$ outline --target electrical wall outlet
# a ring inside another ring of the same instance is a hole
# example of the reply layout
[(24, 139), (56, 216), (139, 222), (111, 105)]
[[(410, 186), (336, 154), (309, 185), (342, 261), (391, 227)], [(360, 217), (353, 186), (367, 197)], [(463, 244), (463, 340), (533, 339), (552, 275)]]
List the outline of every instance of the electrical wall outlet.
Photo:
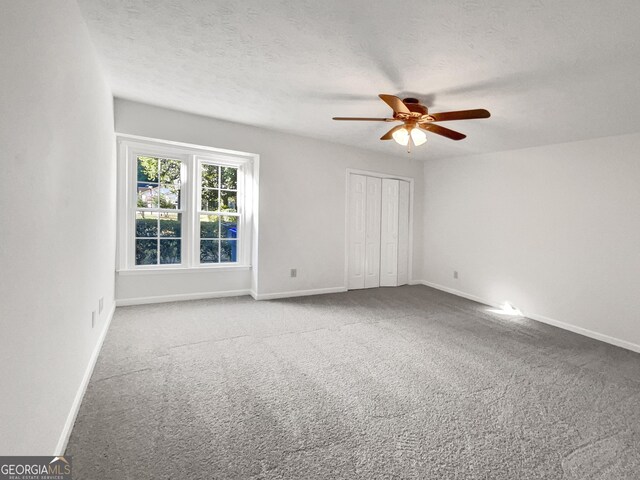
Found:
[(458, 279), (458, 271), (453, 271), (453, 277), (454, 279)]
[(97, 316), (97, 312), (94, 310), (93, 312), (92, 310), (91, 323), (91, 327), (94, 328), (95, 326)]
[(99, 305), (98, 312), (99, 313), (101, 314), (103, 310), (104, 304), (104, 297), (100, 297), (99, 301)]
[(290, 272), (290, 277), (293, 278), (297, 277), (297, 269), (291, 269)]

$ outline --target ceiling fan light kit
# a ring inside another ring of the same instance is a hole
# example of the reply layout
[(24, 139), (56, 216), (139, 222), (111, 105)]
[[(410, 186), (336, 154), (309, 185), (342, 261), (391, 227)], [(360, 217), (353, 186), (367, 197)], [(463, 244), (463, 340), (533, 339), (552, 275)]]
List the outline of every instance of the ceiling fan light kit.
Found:
[(426, 134), (421, 130), (415, 126), (403, 126), (403, 127), (395, 131), (392, 135), (394, 141), (399, 144), (405, 146), (409, 143), (409, 139), (414, 145), (418, 146), (424, 144), (427, 140)]
[(484, 109), (466, 110), (429, 114), (427, 107), (414, 98), (406, 98), (402, 100), (394, 95), (380, 94), (379, 97), (393, 109), (393, 118), (355, 117), (333, 117), (334, 120), (345, 121), (362, 121), (403, 122), (403, 124), (394, 127), (382, 136), (379, 140), (395, 140), (399, 145), (407, 146), (410, 154), (412, 144), (416, 146), (424, 144), (427, 139), (425, 130), (457, 141), (464, 139), (466, 135), (436, 124), (435, 122), (484, 118), (490, 117), (490, 113)]

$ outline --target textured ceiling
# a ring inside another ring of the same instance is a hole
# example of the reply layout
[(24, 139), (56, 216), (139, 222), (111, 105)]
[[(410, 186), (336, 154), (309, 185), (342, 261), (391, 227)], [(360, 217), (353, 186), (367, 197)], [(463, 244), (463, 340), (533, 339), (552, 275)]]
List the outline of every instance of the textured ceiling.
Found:
[(458, 143), (429, 133), (429, 142), (412, 153), (415, 158), (430, 158), (496, 151), (640, 131), (640, 37), (638, 30), (640, 3), (636, 0), (565, 0), (561, 1), (529, 0), (340, 1), (190, 0), (78, 0), (116, 96), (228, 120), (399, 154), (404, 147), (377, 139), (392, 125), (381, 123), (333, 122), (331, 116), (387, 116), (390, 110), (377, 97), (378, 92), (423, 99), (433, 112), (484, 107), (493, 113), (490, 119), (446, 123), (469, 136)]

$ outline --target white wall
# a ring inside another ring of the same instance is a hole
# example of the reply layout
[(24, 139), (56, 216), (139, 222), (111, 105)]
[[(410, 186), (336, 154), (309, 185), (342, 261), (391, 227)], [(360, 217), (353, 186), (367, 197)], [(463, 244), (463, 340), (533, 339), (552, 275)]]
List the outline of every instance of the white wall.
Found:
[(248, 294), (251, 286), (251, 271), (243, 269), (236, 270), (226, 270), (222, 272), (198, 271), (193, 270), (189, 271), (155, 273), (147, 270), (144, 274), (121, 272), (117, 273), (116, 296), (119, 305), (125, 305), (202, 298), (207, 298), (214, 292), (218, 294), (225, 292), (230, 295), (243, 294)]
[[(534, 318), (564, 322), (575, 330), (583, 329), (617, 339), (628, 348), (640, 348), (640, 219), (640, 133), (522, 150), (426, 162), (425, 167), (424, 259), (424, 279), (429, 282), (465, 293), (493, 303), (509, 301)], [(459, 271), (459, 280), (453, 280), (452, 270)]]
[[(114, 287), (115, 221), (115, 170), (112, 98), (100, 72), (88, 35), (75, 2), (71, 0), (2, 1), (0, 20), (0, 151), (3, 176), (0, 215), (0, 316), (0, 455), (49, 455), (54, 453), (93, 352), (113, 305)], [(104, 310), (95, 328), (91, 328), (91, 311), (97, 309), (99, 296), (104, 296)]]
[[(345, 284), (345, 182), (347, 168), (363, 169), (416, 178), (416, 208), (415, 245), (421, 246), (421, 210), (423, 163), (403, 154), (399, 147), (399, 156), (392, 157), (360, 149), (213, 119), (117, 99), (115, 104), (116, 132), (260, 154), (258, 294), (263, 295), (285, 292), (321, 289), (343, 288)], [(167, 275), (119, 276), (117, 280), (117, 299), (124, 299), (170, 293), (175, 287), (166, 287)], [(180, 294), (187, 291), (202, 292), (203, 285), (214, 290), (232, 290), (240, 287), (236, 277), (231, 282), (228, 272), (185, 275), (180, 281)], [(414, 264), (419, 268), (422, 264), (419, 248), (414, 253)], [(298, 268), (298, 278), (289, 278), (290, 268)], [(250, 289), (248, 274), (243, 285)]]

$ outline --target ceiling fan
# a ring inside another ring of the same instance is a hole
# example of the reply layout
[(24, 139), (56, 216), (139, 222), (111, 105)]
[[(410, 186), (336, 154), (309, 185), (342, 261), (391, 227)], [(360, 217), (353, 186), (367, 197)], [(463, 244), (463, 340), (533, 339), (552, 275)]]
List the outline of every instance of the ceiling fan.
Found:
[(484, 118), (490, 117), (490, 113), (484, 109), (479, 109), (445, 112), (429, 114), (427, 107), (419, 102), (417, 98), (406, 98), (402, 100), (397, 96), (386, 94), (380, 94), (379, 97), (393, 109), (393, 118), (347, 117), (333, 117), (333, 120), (346, 121), (365, 121), (402, 122), (402, 125), (397, 125), (382, 136), (380, 140), (393, 140), (402, 145), (407, 146), (410, 152), (411, 143), (417, 146), (426, 142), (425, 130), (457, 141), (464, 139), (466, 135), (436, 124), (435, 122)]

